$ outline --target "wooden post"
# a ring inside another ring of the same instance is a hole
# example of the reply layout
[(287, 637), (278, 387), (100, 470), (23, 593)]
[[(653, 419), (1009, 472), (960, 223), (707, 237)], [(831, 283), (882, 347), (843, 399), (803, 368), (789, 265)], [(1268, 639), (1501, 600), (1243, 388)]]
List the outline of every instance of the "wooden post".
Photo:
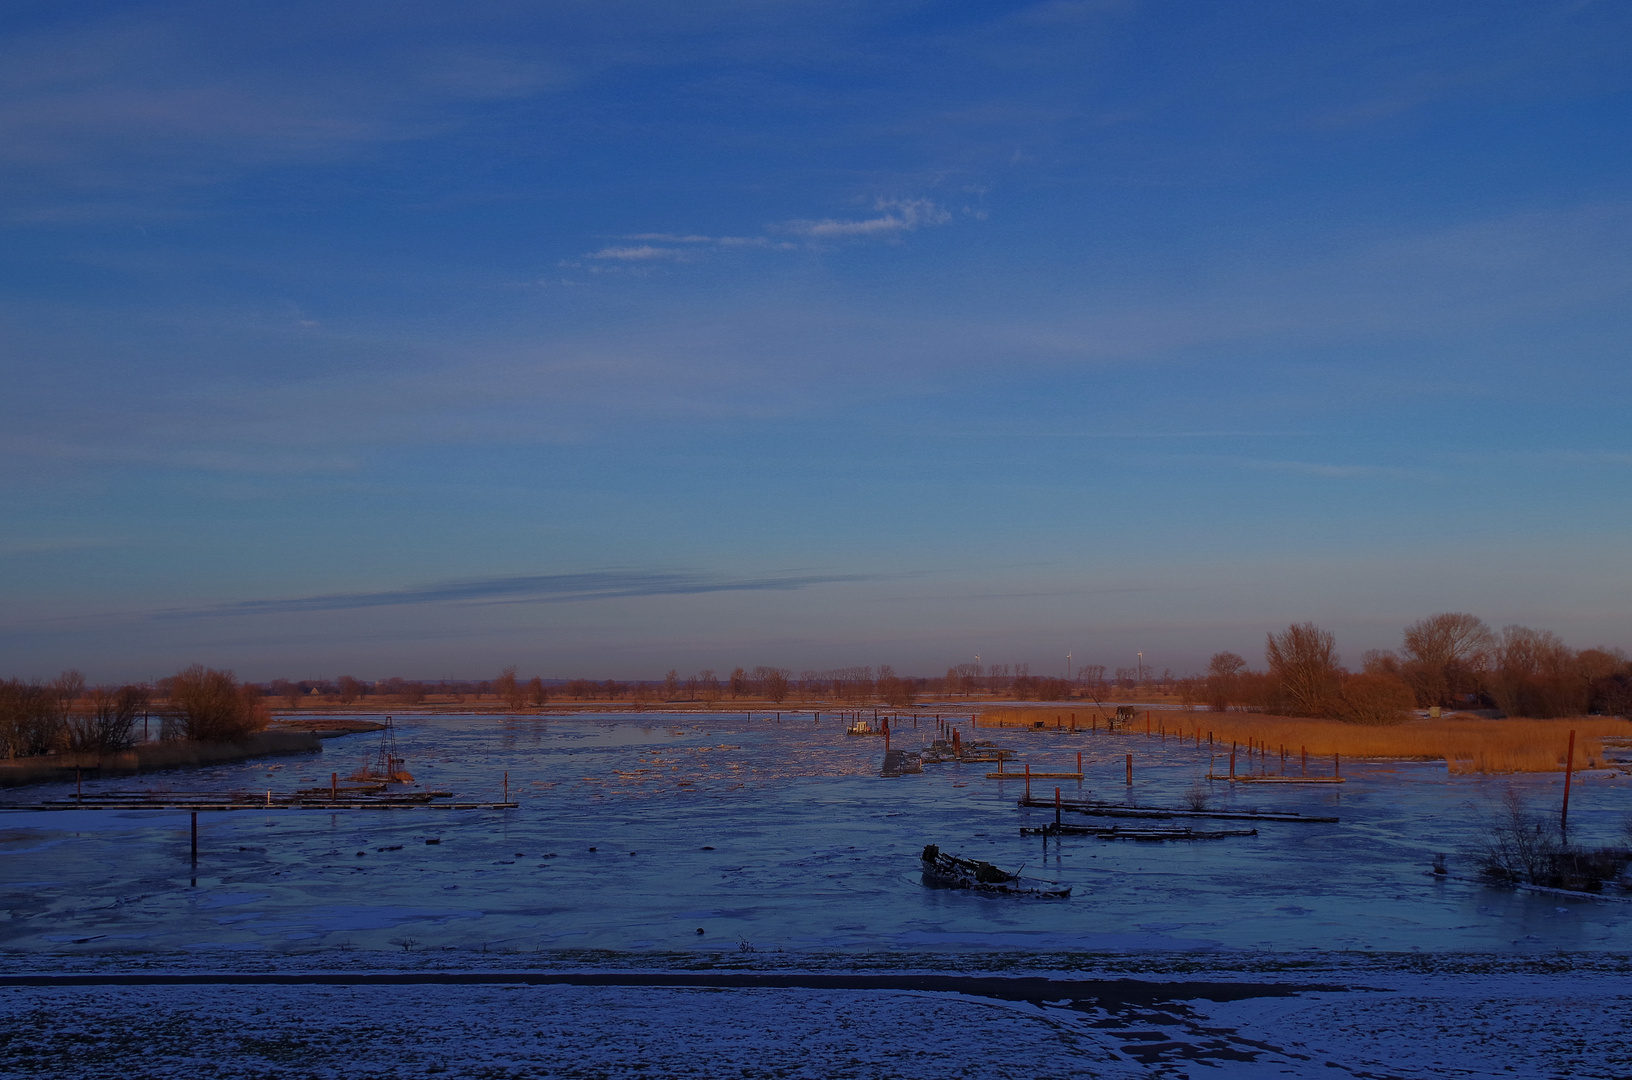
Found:
[[(1031, 783), (1029, 762), (1024, 766), (1025, 778), (1025, 796), (1028, 801), (1031, 797)], [(1000, 772), (1002, 769), (1002, 761), (1001, 755), (998, 763)]]
[(1126, 755), (1126, 782), (1127, 786), (1131, 787), (1133, 780), (1133, 755), (1130, 753)]
[(198, 852), (198, 839), (197, 810), (191, 812), (191, 862), (196, 867)]
[(82, 778), (81, 769), (76, 766), (76, 801), (82, 801)]
[(1566, 763), (1564, 793), (1561, 812), (1561, 838), (1567, 833), (1567, 818), (1573, 766), (1573, 751), (1576, 731), (1572, 729), (1569, 733), (1569, 739)]
[(508, 802), (508, 773), (506, 769), (503, 774), (503, 795), (502, 802)]
[(1070, 715), (1070, 730), (1074, 733), (1076, 732), (1075, 717), (1074, 711)]
[(1082, 760), (1082, 754), (1079, 750), (1076, 755), (1077, 765), (1077, 770), (1078, 778), (1080, 779), (1083, 773)]
[(337, 801), (337, 772), (331, 772), (331, 802)]
[[(952, 733), (953, 750), (955, 758), (961, 756), (961, 741), (960, 732), (957, 728), (953, 728)], [(999, 770), (1001, 770), (1001, 760), (999, 763)]]
[(1302, 756), (1301, 775), (1307, 776), (1307, 747), (1301, 747)]
[(1232, 779), (1235, 777), (1236, 769), (1236, 744), (1232, 741), (1230, 756), (1230, 772), (1229, 774)]
[(1056, 786), (1055, 793), (1055, 826), (1057, 832), (1061, 825), (1061, 789)]
[(891, 737), (887, 719), (883, 726), (883, 733), (885, 741), (885, 748), (887, 754), (890, 750)]
[(1334, 777), (1340, 777), (1340, 755), (1334, 752)]

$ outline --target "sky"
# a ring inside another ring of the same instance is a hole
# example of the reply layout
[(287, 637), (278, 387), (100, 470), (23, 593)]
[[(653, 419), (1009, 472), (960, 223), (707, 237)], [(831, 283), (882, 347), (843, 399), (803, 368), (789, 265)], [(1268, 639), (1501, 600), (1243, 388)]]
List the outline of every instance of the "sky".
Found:
[(15, 0), (0, 22), (0, 676), (149, 679), (198, 661), (249, 677), (482, 678), (508, 665), (547, 677), (654, 678), (676, 669), (880, 665), (929, 676), (977, 657), (1055, 675), (1081, 663), (1196, 670), (1223, 648), (1261, 664), (1264, 633), (1308, 619), (1330, 629), (1351, 666), (1419, 616), (1447, 610), (1555, 630), (1574, 646), (1631, 646), (1632, 6), (1610, 2), (822, 2), (575, 3), (285, 2), (269, 5)]

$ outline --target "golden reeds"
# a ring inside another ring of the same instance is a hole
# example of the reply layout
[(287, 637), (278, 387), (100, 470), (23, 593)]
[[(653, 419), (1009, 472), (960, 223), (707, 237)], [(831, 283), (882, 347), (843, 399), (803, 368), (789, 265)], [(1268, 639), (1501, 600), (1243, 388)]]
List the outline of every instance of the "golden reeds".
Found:
[[(1632, 738), (1632, 722), (1618, 718), (1582, 717), (1547, 720), (1464, 718), (1418, 720), (1390, 726), (1363, 726), (1336, 721), (1257, 714), (1140, 710), (1130, 732), (1159, 734), (1194, 741), (1198, 734), (1204, 747), (1210, 733), (1216, 745), (1254, 745), (1277, 757), (1284, 747), (1290, 762), (1306, 750), (1311, 757), (1329, 758), (1335, 753), (1353, 759), (1445, 760), (1450, 773), (1502, 773), (1563, 771), (1570, 729), (1576, 731), (1575, 768), (1595, 768), (1603, 763), (1603, 738)], [(978, 726), (1032, 728), (1041, 720), (1046, 728), (1106, 728), (1107, 710), (1093, 709), (996, 709), (980, 714)]]

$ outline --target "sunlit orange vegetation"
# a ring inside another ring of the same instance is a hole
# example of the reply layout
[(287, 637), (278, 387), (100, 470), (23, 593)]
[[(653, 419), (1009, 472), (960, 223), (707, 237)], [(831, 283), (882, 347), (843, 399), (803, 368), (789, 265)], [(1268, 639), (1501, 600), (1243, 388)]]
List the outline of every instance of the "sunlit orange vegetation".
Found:
[[(1263, 714), (1160, 711), (1140, 711), (1134, 723), (1123, 729), (1143, 736), (1148, 725), (1152, 738), (1197, 740), (1205, 747), (1210, 733), (1216, 746), (1234, 744), (1268, 749), (1272, 773), (1284, 747), (1290, 763), (1306, 749), (1311, 758), (1329, 759), (1334, 753), (1351, 759), (1444, 760), (1450, 773), (1504, 773), (1563, 771), (1570, 730), (1576, 731), (1575, 768), (1596, 768), (1604, 762), (1603, 739), (1632, 739), (1632, 721), (1617, 718), (1583, 717), (1544, 720), (1464, 718), (1417, 720), (1390, 726), (1357, 725), (1341, 721), (1272, 716)], [(1034, 728), (1039, 721), (1047, 728), (1106, 728), (1106, 713), (1099, 710), (1003, 709), (986, 711), (977, 719), (978, 726)]]

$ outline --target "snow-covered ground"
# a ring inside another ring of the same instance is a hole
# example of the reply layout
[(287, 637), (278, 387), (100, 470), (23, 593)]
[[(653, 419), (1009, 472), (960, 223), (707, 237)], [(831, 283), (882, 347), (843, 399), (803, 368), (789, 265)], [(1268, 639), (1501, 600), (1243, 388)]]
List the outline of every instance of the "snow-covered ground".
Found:
[(0, 988), (0, 1056), (8, 1075), (23, 1077), (423, 1077), (968, 1077), (1503, 1077), (1622, 1078), (1632, 1072), (1632, 997), (1624, 974), (1431, 975), (1374, 969), (1346, 988), (1216, 1001), (1205, 997), (1133, 1002), (1089, 998), (1038, 1003), (961, 993), (897, 990), (526, 985), (244, 985)]

